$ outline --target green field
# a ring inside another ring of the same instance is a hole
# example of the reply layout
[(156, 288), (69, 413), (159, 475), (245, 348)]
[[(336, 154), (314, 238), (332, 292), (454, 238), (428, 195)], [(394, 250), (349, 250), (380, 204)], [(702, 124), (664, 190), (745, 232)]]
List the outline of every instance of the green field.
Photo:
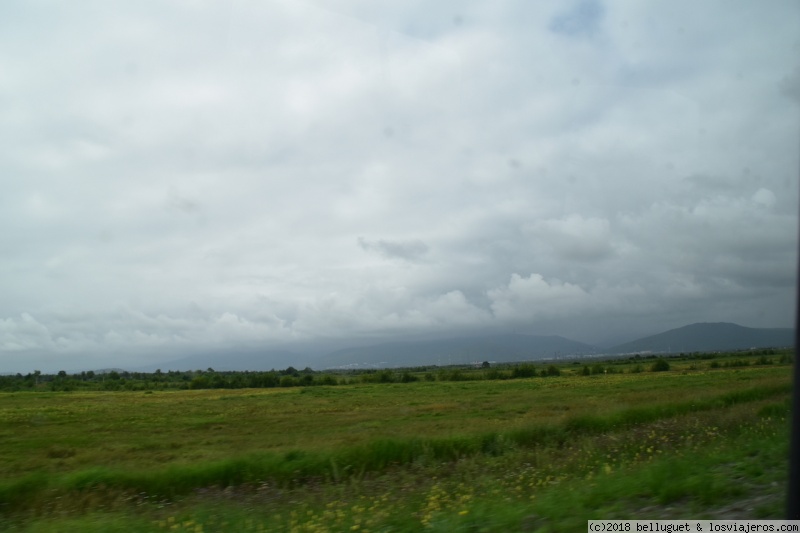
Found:
[(634, 363), (618, 365), (613, 372), (584, 376), (580, 365), (561, 365), (560, 376), (483, 380), (481, 370), (464, 370), (467, 380), (399, 383), (362, 383), (355, 379), (344, 385), (258, 389), (40, 392), (35, 390), (0, 394), (0, 531), (463, 531), (582, 531), (592, 518), (780, 518), (784, 506), (791, 366), (753, 357), (744, 357), (748, 364), (726, 365), (698, 359), (670, 360), (670, 371), (655, 372)]

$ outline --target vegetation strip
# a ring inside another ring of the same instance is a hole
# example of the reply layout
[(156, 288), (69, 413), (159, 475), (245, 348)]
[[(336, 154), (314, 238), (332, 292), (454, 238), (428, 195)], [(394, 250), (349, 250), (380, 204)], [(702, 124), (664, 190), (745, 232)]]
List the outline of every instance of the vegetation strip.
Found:
[(532, 447), (551, 444), (559, 445), (576, 436), (596, 434), (690, 413), (724, 408), (765, 399), (792, 391), (790, 384), (752, 388), (702, 400), (621, 410), (606, 416), (579, 416), (567, 419), (562, 425), (542, 425), (501, 433), (495, 432), (477, 436), (418, 439), (379, 439), (365, 444), (331, 452), (315, 452), (295, 451), (284, 454), (267, 453), (190, 466), (172, 466), (156, 471), (130, 472), (100, 468), (53, 476), (36, 473), (0, 485), (0, 512), (23, 507), (25, 503), (49, 490), (61, 494), (101, 487), (172, 497), (206, 486), (229, 486), (266, 480), (281, 485), (290, 485), (310, 480), (340, 481), (356, 476), (422, 460), (449, 461), (472, 455), (500, 455), (518, 447)]
[(215, 371), (212, 367), (206, 370), (180, 371), (130, 372), (122, 370), (88, 371), (72, 374), (62, 370), (55, 374), (43, 374), (37, 370), (28, 374), (0, 375), (0, 391), (16, 392), (21, 391), (128, 391), (281, 388), (348, 385), (358, 383), (411, 383), (421, 381), (453, 382), (490, 380), (497, 381), (556, 376), (579, 373), (584, 376), (622, 373), (624, 367), (630, 373), (644, 373), (646, 364), (650, 372), (662, 372), (670, 370), (671, 364), (689, 360), (691, 369), (698, 369), (701, 362), (710, 361), (708, 369), (741, 368), (755, 366), (791, 364), (795, 358), (791, 350), (770, 348), (746, 352), (714, 353), (694, 353), (664, 356), (648, 355), (618, 356), (584, 365), (579, 370), (580, 361), (573, 361), (568, 365), (557, 365), (550, 361), (538, 364), (531, 362), (490, 364), (487, 360), (479, 365), (430, 366), (413, 368), (330, 370), (316, 371), (308, 367), (298, 370), (290, 366), (283, 370), (257, 371)]
[(558, 532), (583, 530), (588, 518), (772, 518), (779, 517), (783, 506), (787, 448), (786, 425), (789, 404), (785, 397), (731, 405), (722, 410), (700, 412), (600, 434), (579, 436), (559, 447), (516, 448), (500, 456), (474, 455), (452, 462), (415, 463), (340, 483), (317, 482), (282, 488), (265, 482), (224, 488), (207, 487), (183, 498), (168, 500), (122, 494), (98, 488), (59, 499), (51, 498), (23, 514), (0, 519), (0, 529), (30, 533), (69, 531), (148, 533), (175, 531), (211, 533), (233, 531), (250, 532), (413, 531), (525, 531)]

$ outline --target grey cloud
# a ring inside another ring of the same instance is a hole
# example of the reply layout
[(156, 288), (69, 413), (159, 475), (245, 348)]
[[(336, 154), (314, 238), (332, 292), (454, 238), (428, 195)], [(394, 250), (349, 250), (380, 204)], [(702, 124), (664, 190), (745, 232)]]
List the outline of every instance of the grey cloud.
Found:
[(396, 258), (408, 261), (417, 261), (429, 252), (428, 246), (423, 242), (419, 240), (405, 241), (390, 241), (382, 240), (370, 241), (362, 237), (358, 237), (358, 243), (359, 247), (368, 252), (372, 252), (377, 253), (387, 258)]
[(683, 179), (692, 187), (704, 191), (719, 193), (719, 192), (728, 194), (741, 186), (741, 183), (728, 177), (724, 177), (701, 175), (694, 175)]
[(560, 258), (578, 261), (596, 261), (607, 257), (613, 253), (610, 226), (608, 220), (599, 218), (585, 218), (579, 215), (573, 214), (561, 219), (550, 219), (538, 221), (526, 226), (525, 231), (536, 240), (545, 242)]
[(783, 77), (780, 83), (780, 90), (782, 94), (797, 104), (800, 104), (800, 66), (798, 66), (789, 74)]
[(433, 10), (415, 3), (387, 6), (359, 0), (320, 4), (239, 2), (229, 6), (169, 2), (159, 8), (115, 2), (94, 10), (53, 8), (46, 19), (23, 5), (2, 20), (0, 156), (0, 369), (36, 352), (45, 360), (116, 357), (171, 359), (174, 352), (332, 339), (512, 329), (546, 334), (582, 331), (580, 340), (656, 331), (684, 320), (735, 320), (747, 325), (789, 326), (797, 236), (797, 114), (787, 112), (796, 79), (797, 6), (787, 1), (752, 11), (723, 3), (483, 3), (442, 2)]
[(550, 23), (549, 28), (553, 31), (572, 36), (584, 34), (590, 35), (594, 34), (597, 30), (604, 13), (604, 8), (602, 4), (595, 0), (580, 0), (568, 11), (556, 15)]
[(173, 209), (188, 214), (194, 213), (199, 210), (200, 206), (195, 202), (173, 191), (169, 195), (167, 201), (167, 205), (169, 209)]

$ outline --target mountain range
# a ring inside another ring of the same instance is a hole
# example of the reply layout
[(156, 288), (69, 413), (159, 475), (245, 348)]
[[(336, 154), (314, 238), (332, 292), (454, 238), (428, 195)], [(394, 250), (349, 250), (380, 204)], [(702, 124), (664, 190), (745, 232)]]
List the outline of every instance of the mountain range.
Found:
[(347, 348), (333, 352), (320, 358), (317, 363), (324, 368), (353, 365), (392, 366), (413, 366), (461, 364), (486, 361), (516, 361), (552, 358), (567, 354), (576, 355), (588, 355), (597, 353), (598, 348), (558, 336), (540, 336), (513, 334), (476, 337), (462, 337), (423, 341), (394, 342), (355, 348)]
[(613, 353), (631, 353), (648, 351), (673, 353), (690, 352), (739, 350), (754, 348), (777, 347), (785, 347), (794, 345), (794, 330), (790, 328), (750, 328), (731, 323), (696, 323), (615, 346), (611, 349)]
[(213, 368), (217, 370), (260, 370), (281, 369), (290, 366), (301, 368), (308, 366), (317, 370), (329, 368), (375, 368), (462, 364), (485, 361), (494, 362), (510, 362), (560, 358), (565, 357), (612, 355), (632, 353), (670, 353), (741, 350), (770, 347), (788, 347), (794, 345), (794, 331), (790, 328), (750, 328), (731, 323), (696, 323), (607, 348), (602, 348), (556, 336), (542, 336), (515, 334), (456, 337), (433, 340), (392, 342), (340, 349), (321, 356), (304, 355), (287, 350), (221, 354), (209, 353), (166, 362), (140, 371), (151, 371), (156, 368), (178, 370), (187, 370)]

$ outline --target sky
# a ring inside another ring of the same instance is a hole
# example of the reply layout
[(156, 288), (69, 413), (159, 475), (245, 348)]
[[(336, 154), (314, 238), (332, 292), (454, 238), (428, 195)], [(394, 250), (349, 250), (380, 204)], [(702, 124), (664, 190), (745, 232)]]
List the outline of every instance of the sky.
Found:
[(206, 351), (289, 349), (322, 352), (350, 344), (488, 333), (559, 335), (590, 344), (612, 344), (696, 322), (732, 322), (751, 327), (792, 327), (794, 321), (800, 152), (800, 6), (794, 1), (474, 1), (278, 0), (118, 2), (102, 0), (75, 3), (10, 0), (0, 10), (0, 373), (145, 365)]

